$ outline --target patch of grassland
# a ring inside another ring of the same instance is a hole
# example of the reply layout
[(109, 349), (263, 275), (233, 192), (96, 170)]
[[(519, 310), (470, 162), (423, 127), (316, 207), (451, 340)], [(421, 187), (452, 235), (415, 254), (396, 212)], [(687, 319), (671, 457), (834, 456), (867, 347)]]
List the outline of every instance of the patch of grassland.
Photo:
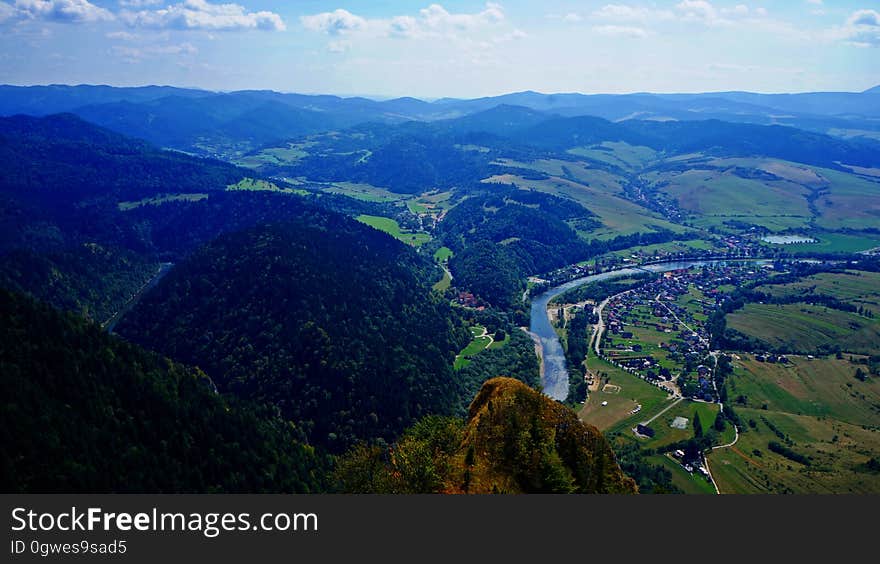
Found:
[(865, 354), (880, 354), (880, 320), (866, 318), (856, 314), (804, 303), (787, 304), (783, 305), (749, 303), (742, 309), (727, 315), (727, 327), (757, 338), (775, 347), (804, 354), (817, 352), (820, 347), (838, 345), (846, 352)]
[(271, 182), (259, 179), (245, 178), (235, 184), (228, 185), (226, 189), (231, 191), (235, 190), (248, 191), (264, 191), (279, 192), (303, 195), (310, 194), (306, 191), (301, 189), (282, 188)]
[(178, 201), (189, 201), (193, 202), (202, 200), (208, 198), (210, 194), (204, 193), (187, 193), (183, 194), (162, 194), (136, 201), (126, 201), (120, 202), (116, 205), (120, 211), (128, 211), (146, 205), (159, 205), (167, 202)]
[[(582, 420), (595, 426), (604, 432), (613, 432), (619, 430), (623, 433), (629, 433), (629, 429), (659, 411), (668, 404), (668, 393), (620, 369), (599, 358), (593, 357), (588, 358), (588, 365), (591, 371), (600, 377), (599, 391), (589, 393), (586, 403), (578, 415)], [(612, 392), (604, 390), (606, 376), (611, 386)], [(640, 403), (643, 409), (635, 414), (630, 413)], [(605, 406), (600, 405), (604, 401), (609, 403)]]
[(581, 156), (628, 170), (638, 170), (657, 159), (657, 152), (648, 147), (631, 145), (624, 142), (604, 142), (599, 145), (569, 149), (567, 152), (572, 155)]
[(808, 296), (812, 294), (821, 294), (828, 295), (874, 312), (876, 314), (880, 313), (880, 273), (864, 271), (850, 270), (843, 272), (833, 272), (816, 274), (803, 278), (797, 282), (781, 285), (766, 285), (759, 289), (775, 297), (802, 296)]
[(435, 261), (440, 262), (445, 262), (449, 260), (453, 255), (453, 251), (447, 247), (443, 246), (435, 251), (434, 256)]
[[(811, 236), (819, 241), (815, 243), (800, 243), (785, 245), (784, 249), (789, 252), (800, 253), (856, 253), (880, 246), (880, 237), (869, 235), (859, 235), (844, 233), (819, 233)], [(879, 219), (876, 226), (880, 226)]]
[(581, 235), (586, 238), (606, 239), (638, 232), (655, 232), (659, 229), (667, 229), (674, 232), (684, 232), (684, 227), (667, 221), (656, 214), (621, 197), (603, 188), (557, 177), (541, 180), (530, 180), (518, 175), (505, 174), (483, 179), (483, 183), (496, 183), (515, 184), (522, 189), (532, 189), (546, 193), (573, 199), (598, 216), (603, 227)]
[(451, 278), (447, 270), (443, 270), (443, 275), (441, 279), (433, 285), (433, 289), (439, 292), (445, 292), (451, 285)]
[(865, 383), (854, 377), (857, 369), (866, 367), (851, 362), (848, 358), (838, 359), (833, 357), (808, 359), (800, 356), (791, 356), (789, 364), (773, 364), (756, 361), (753, 355), (740, 355), (740, 360), (734, 360), (734, 374), (728, 385), (728, 392), (732, 399), (740, 398), (746, 407), (761, 409), (765, 406), (770, 410), (810, 416), (829, 417), (855, 425), (880, 426), (880, 380), (870, 376)]
[[(880, 473), (870, 471), (866, 466), (868, 460), (880, 457), (880, 433), (876, 427), (862, 427), (839, 421), (833, 418), (791, 414), (769, 410), (744, 408), (736, 410), (743, 421), (752, 421), (755, 426), (749, 425), (734, 447), (714, 450), (708, 457), (711, 470), (721, 491), (725, 493), (880, 493)], [(777, 434), (776, 429), (791, 441), (789, 449), (808, 458), (808, 465), (794, 461), (768, 449), (769, 442), (785, 443)]]
[(364, 201), (384, 203), (400, 201), (408, 197), (403, 195), (394, 193), (384, 188), (373, 186), (368, 184), (364, 184), (345, 182), (334, 182), (334, 183), (321, 186), (322, 191), (330, 193), (340, 194)]
[(679, 207), (698, 216), (714, 215), (719, 216), (753, 215), (768, 216), (798, 216), (808, 218), (812, 216), (806, 197), (811, 192), (802, 186), (788, 181), (769, 181), (744, 178), (729, 172), (722, 172), (717, 170), (695, 169), (680, 173), (664, 175), (664, 182), (659, 189), (678, 202)]
[(397, 221), (386, 217), (367, 215), (359, 215), (356, 219), (374, 228), (389, 234), (403, 242), (415, 246), (419, 246), (431, 240), (431, 236), (427, 233), (415, 232), (401, 230)]

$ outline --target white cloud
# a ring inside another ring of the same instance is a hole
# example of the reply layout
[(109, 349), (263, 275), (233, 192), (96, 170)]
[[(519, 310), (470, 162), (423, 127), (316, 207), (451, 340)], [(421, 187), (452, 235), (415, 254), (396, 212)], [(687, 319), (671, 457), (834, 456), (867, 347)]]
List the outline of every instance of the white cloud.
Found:
[(567, 23), (580, 23), (583, 19), (579, 14), (575, 13), (570, 13), (563, 15), (562, 20)]
[(718, 19), (718, 12), (711, 3), (704, 0), (683, 0), (675, 6), (681, 17), (686, 20), (697, 21), (703, 22), (709, 24), (716, 22)]
[(301, 16), (300, 21), (304, 28), (310, 31), (325, 33), (331, 35), (352, 35), (359, 34), (376, 37), (408, 38), (415, 39), (450, 37), (492, 28), (505, 21), (506, 17), (501, 6), (495, 3), (488, 2), (483, 10), (473, 13), (452, 13), (439, 4), (432, 4), (420, 10), (417, 15), (400, 15), (387, 18), (365, 18), (342, 9), (310, 15)]
[(16, 0), (14, 7), (16, 14), (21, 18), (33, 20), (42, 20), (63, 23), (74, 23), (91, 22), (112, 20), (114, 17), (112, 13), (105, 9), (95, 5), (86, 0)]
[(636, 22), (649, 23), (653, 21), (674, 19), (675, 15), (670, 10), (660, 10), (638, 6), (615, 4), (608, 4), (593, 12), (593, 17), (597, 19), (618, 22)]
[(880, 12), (872, 9), (861, 9), (851, 14), (844, 25), (833, 28), (829, 34), (832, 38), (861, 47), (880, 47)]
[(596, 33), (603, 35), (610, 36), (636, 38), (643, 38), (647, 36), (647, 32), (643, 29), (638, 27), (630, 26), (606, 25), (595, 26), (591, 29)]
[(368, 23), (364, 18), (357, 16), (346, 10), (342, 9), (337, 9), (332, 12), (328, 12), (312, 15), (302, 16), (300, 20), (302, 24), (306, 29), (335, 35), (343, 34), (364, 29)]
[(161, 4), (163, 0), (119, 0), (120, 6), (137, 8)]
[(216, 31), (249, 30), (283, 31), (287, 28), (279, 15), (268, 11), (248, 12), (243, 6), (236, 4), (213, 4), (204, 0), (185, 0), (180, 3), (167, 6), (157, 10), (123, 11), (119, 16), (132, 27), (165, 28), (188, 30), (205, 30)]
[(807, 3), (815, 5), (821, 5), (823, 4), (823, 0), (806, 0)]

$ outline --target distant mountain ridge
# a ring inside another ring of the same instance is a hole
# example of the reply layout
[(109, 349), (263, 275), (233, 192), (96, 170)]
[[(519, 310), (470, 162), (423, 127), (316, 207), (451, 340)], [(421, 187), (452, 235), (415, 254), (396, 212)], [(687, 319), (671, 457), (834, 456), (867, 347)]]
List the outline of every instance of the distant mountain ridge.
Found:
[(309, 95), (261, 90), (221, 92), (160, 86), (125, 88), (83, 85), (75, 86), (54, 85), (46, 86), (0, 86), (0, 115), (45, 115), (69, 111), (99, 125), (164, 146), (211, 156), (230, 157), (281, 139), (344, 128), (369, 122), (391, 123), (446, 120), (513, 106), (525, 108), (541, 116), (596, 116), (612, 121), (638, 120), (681, 121), (716, 120), (764, 125), (786, 125), (811, 131), (846, 136), (862, 135), (866, 132), (880, 132), (880, 86), (861, 92), (822, 92), (787, 94), (765, 94), (733, 91), (727, 92), (656, 94), (649, 93), (617, 94), (545, 93), (526, 91), (473, 99), (442, 98), (431, 102), (409, 97), (386, 100), (328, 95)]

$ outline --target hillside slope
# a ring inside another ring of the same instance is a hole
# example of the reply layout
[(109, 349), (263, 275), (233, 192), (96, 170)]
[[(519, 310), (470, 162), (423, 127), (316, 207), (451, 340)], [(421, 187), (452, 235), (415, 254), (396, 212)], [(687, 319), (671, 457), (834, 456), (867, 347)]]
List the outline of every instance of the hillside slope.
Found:
[(390, 440), (414, 420), (431, 413), (450, 413), (459, 400), (459, 386), (451, 369), (454, 356), (469, 339), (467, 331), (458, 324), (449, 304), (430, 290), (431, 278), (423, 274), (434, 268), (408, 248), (387, 235), (341, 215), (330, 213), (220, 236), (174, 268), (116, 328), (121, 335), (174, 358), (204, 368), (222, 390), (278, 404), (286, 418), (302, 423), (313, 443), (340, 451), (356, 439), (383, 437)]
[(0, 289), (0, 442), (4, 454), (0, 459), (0, 487), (5, 492), (79, 493), (118, 492), (322, 492), (327, 461), (302, 442), (300, 432), (270, 409), (218, 396), (203, 372), (173, 362), (107, 335), (96, 325), (74, 315), (63, 314), (30, 299)]
[(341, 490), (355, 493), (582, 493), (628, 494), (638, 492), (635, 483), (621, 471), (609, 444), (597, 429), (579, 421), (572, 411), (515, 379), (500, 377), (486, 381), (471, 404), (467, 422), (450, 418), (428, 417), (409, 429), (394, 446), (386, 450), (379, 447), (359, 445), (340, 459), (335, 475)]

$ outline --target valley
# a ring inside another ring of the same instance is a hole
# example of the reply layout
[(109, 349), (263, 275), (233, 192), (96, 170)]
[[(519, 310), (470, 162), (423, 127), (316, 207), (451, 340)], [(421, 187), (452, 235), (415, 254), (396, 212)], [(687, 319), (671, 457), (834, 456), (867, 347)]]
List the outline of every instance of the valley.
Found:
[[(135, 363), (132, 375), (167, 358), (172, 375), (203, 374), (208, 396), (162, 397), (168, 410), (181, 401), (241, 406), (251, 436), (293, 437), (295, 446), (256, 453), (298, 468), (286, 491), (447, 492), (839, 493), (880, 491), (880, 337), (878, 277), (880, 270), (880, 146), (868, 138), (832, 137), (825, 126), (802, 129), (731, 119), (648, 121), (585, 113), (591, 99), (548, 111), (530, 95), (526, 104), (449, 102), (361, 102), (356, 112), (348, 99), (247, 92), (122, 101), (130, 92), (117, 99), (72, 107), (55, 97), (57, 107), (73, 113), (0, 117), (1, 215), (0, 280), (15, 308), (51, 307), (77, 318), (97, 343), (81, 361), (98, 365), (119, 354)], [(272, 488), (253, 476), (236, 483), (237, 462), (224, 462), (213, 485), (225, 491)], [(127, 389), (100, 390), (122, 412), (133, 409)], [(530, 427), (526, 448), (511, 433), (539, 414), (553, 424)], [(0, 107), (25, 107), (14, 90), (0, 95)], [(548, 436), (576, 427), (552, 450)], [(69, 332), (59, 346), (76, 350), (78, 337)], [(89, 398), (81, 394), (71, 409), (86, 412)], [(672, 116), (674, 103), (664, 99), (656, 111)], [(191, 439), (210, 446), (214, 439), (194, 430)], [(199, 477), (187, 477), (194, 490), (210, 488)], [(377, 471), (367, 477), (356, 469), (364, 463)], [(148, 478), (131, 487), (150, 492)], [(21, 351), (14, 365), (31, 366)], [(408, 468), (395, 447), (415, 461)], [(607, 469), (607, 483), (590, 472)], [(94, 454), (89, 469), (106, 463)], [(163, 448), (144, 439), (143, 450)], [(40, 417), (32, 401), (27, 417)]]

